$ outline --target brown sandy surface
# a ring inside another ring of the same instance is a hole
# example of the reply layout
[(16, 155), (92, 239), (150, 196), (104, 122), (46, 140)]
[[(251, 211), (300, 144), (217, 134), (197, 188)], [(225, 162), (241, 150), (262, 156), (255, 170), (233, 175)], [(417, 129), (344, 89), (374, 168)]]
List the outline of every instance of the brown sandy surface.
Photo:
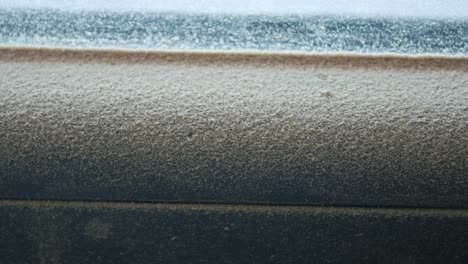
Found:
[(468, 64), (467, 58), (309, 55), (185, 53), (59, 50), (2, 48), (0, 52), (0, 165), (3, 196), (25, 198), (62, 198), (68, 195), (76, 199), (156, 200), (327, 204), (450, 207), (466, 207), (468, 200)]

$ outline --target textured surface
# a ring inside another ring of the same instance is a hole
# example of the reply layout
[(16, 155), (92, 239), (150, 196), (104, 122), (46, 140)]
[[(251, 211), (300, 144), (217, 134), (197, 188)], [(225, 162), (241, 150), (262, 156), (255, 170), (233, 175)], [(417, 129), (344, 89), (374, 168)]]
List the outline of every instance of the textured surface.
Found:
[(468, 259), (468, 216), (466, 211), (379, 209), (254, 206), (174, 205), (155, 204), (107, 203), (18, 202), (0, 201), (0, 231), (2, 235), (0, 242), (1, 263), (210, 263), (451, 263), (466, 263)]
[(0, 195), (5, 198), (50, 199), (80, 199), (176, 201), (198, 201), (379, 206), (467, 207), (468, 202), (468, 104), (468, 65), (464, 59), (456, 59), (302, 56), (142, 53), (12, 50), (4, 49), (0, 54)]
[[(2, 48), (0, 54), (0, 263), (361, 263), (468, 263), (468, 162), (468, 64), (466, 58), (420, 57), (318, 56), (263, 54), (237, 54), (92, 51)], [(374, 207), (448, 207), (452, 209), (416, 208), (378, 208)]]
[(3, 9), (0, 2), (0, 45), (91, 48), (116, 48), (150, 50), (237, 50), (314, 53), (321, 52), (336, 52), (392, 54), (423, 54), (468, 55), (468, 18), (412, 18), (378, 17), (368, 18), (360, 16), (342, 17), (344, 16), (278, 15), (192, 14), (181, 13), (147, 12), (75, 11), (56, 9)]

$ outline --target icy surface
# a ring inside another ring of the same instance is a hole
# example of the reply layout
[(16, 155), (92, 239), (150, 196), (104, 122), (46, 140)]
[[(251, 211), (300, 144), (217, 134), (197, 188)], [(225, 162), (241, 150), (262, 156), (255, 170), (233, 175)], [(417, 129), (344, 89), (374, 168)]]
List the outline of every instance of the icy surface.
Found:
[(463, 17), (468, 18), (468, 1), (464, 0), (367, 0), (242, 0), (169, 0), (69, 0), (0, 0), (0, 7), (43, 8), (49, 8), (65, 10), (112, 11), (168, 12), (187, 13), (213, 13), (236, 14), (283, 14), (324, 15), (382, 16), (399, 17), (429, 17), (448, 18)]
[(468, 18), (399, 18), (316, 15), (280, 15), (198, 14), (178, 13), (91, 11), (80, 10), (2, 8), (0, 12), (0, 46), (36, 46), (92, 48), (112, 48), (154, 50), (266, 51), (271, 52), (302, 52), (313, 53), (328, 52), (420, 54), (468, 55)]

